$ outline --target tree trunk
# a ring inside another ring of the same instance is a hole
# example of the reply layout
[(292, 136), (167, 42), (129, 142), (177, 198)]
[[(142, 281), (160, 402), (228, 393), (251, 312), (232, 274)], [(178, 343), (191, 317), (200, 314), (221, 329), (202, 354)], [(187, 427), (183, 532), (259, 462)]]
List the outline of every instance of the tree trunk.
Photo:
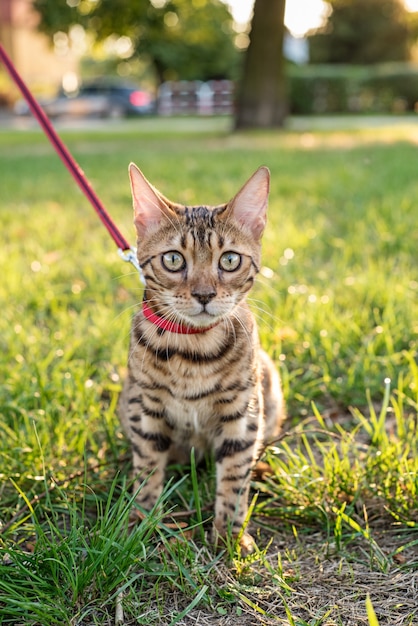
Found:
[(250, 43), (246, 53), (243, 77), (238, 91), (237, 110), (235, 120), (235, 128), (270, 128), (283, 126), (287, 111), (287, 103), (283, 54), (284, 20), (285, 0), (255, 0), (254, 11), (251, 26)]

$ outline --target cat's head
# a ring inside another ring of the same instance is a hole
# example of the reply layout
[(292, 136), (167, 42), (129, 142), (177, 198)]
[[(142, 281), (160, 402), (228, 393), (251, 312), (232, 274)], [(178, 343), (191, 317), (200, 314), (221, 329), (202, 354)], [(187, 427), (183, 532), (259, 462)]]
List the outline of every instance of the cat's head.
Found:
[(196, 328), (205, 328), (230, 315), (251, 288), (260, 263), (261, 237), (265, 226), (269, 187), (269, 170), (265, 167), (260, 167), (228, 203), (213, 207), (205, 206), (190, 207), (171, 202), (150, 184), (135, 165), (131, 164), (129, 170), (134, 210), (134, 222), (136, 227), (138, 258), (146, 283), (146, 297), (149, 305), (157, 313), (172, 321)]

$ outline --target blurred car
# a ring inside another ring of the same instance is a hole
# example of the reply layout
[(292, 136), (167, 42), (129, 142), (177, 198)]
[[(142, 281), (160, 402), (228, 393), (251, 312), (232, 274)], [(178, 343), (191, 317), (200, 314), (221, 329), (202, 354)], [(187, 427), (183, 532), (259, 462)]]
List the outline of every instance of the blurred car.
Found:
[[(47, 115), (52, 118), (69, 116), (86, 117), (119, 118), (131, 115), (144, 115), (154, 113), (156, 109), (155, 99), (150, 92), (128, 83), (98, 80), (83, 84), (76, 92), (67, 94), (63, 91), (59, 92), (56, 98), (38, 101)], [(25, 102), (19, 101), (15, 107), (15, 114), (20, 115), (27, 115), (30, 111)]]

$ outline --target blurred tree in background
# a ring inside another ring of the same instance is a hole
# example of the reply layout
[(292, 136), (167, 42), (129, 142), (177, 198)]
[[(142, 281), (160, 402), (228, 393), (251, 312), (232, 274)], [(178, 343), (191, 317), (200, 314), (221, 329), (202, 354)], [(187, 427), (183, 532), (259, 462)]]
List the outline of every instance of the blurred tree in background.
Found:
[(148, 59), (154, 70), (157, 83), (169, 80), (206, 80), (224, 78), (236, 80), (238, 85), (236, 128), (257, 127), (278, 127), (283, 125), (287, 110), (283, 55), (284, 19), (285, 0), (255, 0), (254, 14), (251, 26), (250, 42), (242, 69), (243, 54), (234, 43), (236, 35), (232, 16), (227, 6), (218, 0), (34, 0), (34, 7), (40, 15), (39, 28), (52, 38), (58, 33), (67, 33), (76, 25), (81, 26), (97, 43), (116, 37), (124, 37), (130, 48), (130, 58)]
[(283, 48), (285, 0), (255, 0), (253, 16), (251, 26), (249, 46), (246, 53), (243, 75), (238, 88), (237, 109), (235, 122), (236, 128), (266, 128), (283, 126), (287, 111), (287, 105)]
[(391, 61), (402, 61), (410, 59), (410, 34), (408, 14), (402, 0), (326, 0), (331, 8), (331, 12), (325, 25), (309, 37), (311, 63), (336, 63), (369, 64)]
[(94, 41), (103, 41), (112, 36), (127, 37), (131, 44), (131, 56), (147, 59), (152, 66), (158, 83), (171, 79), (206, 80), (217, 78), (236, 78), (241, 54), (234, 44), (233, 18), (227, 6), (218, 0), (117, 0), (34, 0), (34, 7), (40, 15), (39, 28), (52, 38), (58, 32), (68, 33), (72, 26), (81, 25)]

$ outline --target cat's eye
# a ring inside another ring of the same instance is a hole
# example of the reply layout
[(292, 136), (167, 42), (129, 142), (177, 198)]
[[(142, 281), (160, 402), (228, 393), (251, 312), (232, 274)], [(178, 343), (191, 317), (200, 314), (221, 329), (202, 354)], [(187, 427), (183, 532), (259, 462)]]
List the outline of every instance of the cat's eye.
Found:
[(241, 263), (241, 255), (235, 252), (229, 251), (221, 255), (219, 262), (219, 265), (222, 270), (231, 272), (236, 270), (240, 267)]
[(185, 260), (182, 254), (176, 251), (170, 251), (163, 254), (161, 260), (162, 258), (162, 263), (165, 269), (169, 271), (176, 272), (184, 269), (185, 265), (186, 265)]

